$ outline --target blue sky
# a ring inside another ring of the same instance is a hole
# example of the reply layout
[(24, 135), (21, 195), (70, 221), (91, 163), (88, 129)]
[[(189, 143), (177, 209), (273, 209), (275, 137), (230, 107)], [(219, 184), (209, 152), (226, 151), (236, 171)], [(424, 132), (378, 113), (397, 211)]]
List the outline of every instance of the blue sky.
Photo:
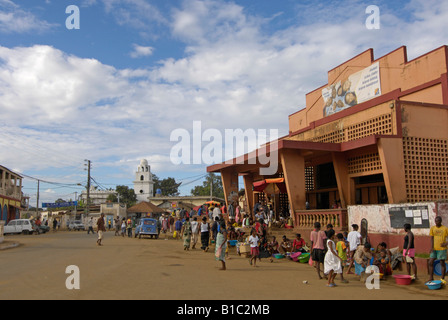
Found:
[[(377, 58), (403, 45), (407, 46), (410, 59), (446, 44), (448, 37), (448, 2), (432, 0), (385, 1), (255, 0), (222, 1), (218, 0), (0, 0), (0, 164), (25, 175), (45, 180), (73, 184), (86, 182), (84, 159), (92, 160), (92, 176), (104, 187), (114, 187), (119, 184), (132, 185), (136, 168), (142, 158), (148, 159), (152, 171), (162, 178), (170, 176), (184, 182), (181, 192), (186, 196), (199, 181), (191, 182), (205, 172), (206, 165), (174, 165), (170, 160), (170, 151), (174, 144), (169, 136), (177, 127), (192, 131), (193, 121), (201, 121), (203, 129), (278, 129), (280, 136), (288, 133), (288, 115), (305, 107), (305, 93), (326, 84), (327, 71), (365, 50), (372, 47)], [(67, 199), (83, 188), (43, 183), (41, 187), (41, 201), (51, 202), (60, 197)], [(365, 25), (368, 5), (377, 5), (380, 10), (380, 30), (368, 30)], [(68, 5), (77, 5), (80, 11), (80, 30), (68, 30), (65, 25)], [(26, 178), (23, 191), (31, 196), (31, 204), (35, 203), (36, 181)]]

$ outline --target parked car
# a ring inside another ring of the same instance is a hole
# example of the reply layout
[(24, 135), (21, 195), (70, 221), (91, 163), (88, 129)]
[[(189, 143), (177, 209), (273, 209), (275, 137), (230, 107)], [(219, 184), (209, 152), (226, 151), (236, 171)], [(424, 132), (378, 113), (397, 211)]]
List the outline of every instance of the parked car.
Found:
[(32, 222), (30, 219), (14, 219), (16, 220), (11, 220), (4, 228), (4, 234), (21, 234), (19, 233), (28, 234), (32, 234), (36, 231), (37, 231), (36, 227)]
[(157, 220), (149, 218), (141, 218), (135, 229), (135, 237), (139, 236), (139, 240), (142, 236), (150, 236), (151, 238), (155, 237), (157, 239), (158, 237)]
[(40, 226), (36, 226), (37, 230), (39, 234), (44, 233), (46, 233), (50, 231), (50, 227), (42, 224)]
[(69, 231), (74, 230), (78, 231), (81, 230), (85, 231), (85, 225), (80, 221), (79, 221), (75, 220), (77, 221), (72, 221), (70, 222), (68, 227)]

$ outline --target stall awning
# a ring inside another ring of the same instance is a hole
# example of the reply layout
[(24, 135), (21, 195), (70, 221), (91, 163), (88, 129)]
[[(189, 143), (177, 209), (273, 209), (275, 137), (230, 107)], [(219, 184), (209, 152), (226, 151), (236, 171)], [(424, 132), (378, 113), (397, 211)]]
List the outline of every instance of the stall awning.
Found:
[(263, 192), (268, 194), (272, 194), (285, 193), (287, 192), (285, 182), (284, 183), (284, 178), (273, 178), (269, 179), (266, 179), (259, 181), (253, 183), (253, 190), (259, 192)]

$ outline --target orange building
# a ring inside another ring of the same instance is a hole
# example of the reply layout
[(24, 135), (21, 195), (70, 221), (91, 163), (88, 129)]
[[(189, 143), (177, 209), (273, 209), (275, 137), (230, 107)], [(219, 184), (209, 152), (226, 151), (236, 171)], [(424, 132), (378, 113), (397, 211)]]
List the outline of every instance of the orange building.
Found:
[[(363, 52), (328, 72), (328, 83), (306, 95), (306, 107), (289, 116), (289, 135), (279, 139), (277, 146), (272, 143), (267, 146), (267, 154), (278, 151), (278, 171), (272, 176), (261, 176), (259, 169), (264, 166), (257, 158), (265, 151), (260, 149), (238, 158), (208, 167), (206, 171), (221, 173), (225, 195), (238, 191), (238, 177), (243, 176), (249, 210), (258, 202), (271, 202), (278, 213), (286, 209), (292, 214), (296, 228), (311, 228), (314, 222), (333, 223), (337, 229), (347, 229), (347, 206), (359, 204), (382, 204), (413, 203), (446, 199), (448, 194), (447, 171), (448, 153), (448, 49), (445, 45), (408, 62), (406, 47), (403, 46), (375, 60), (372, 49)], [(277, 178), (278, 189), (271, 192), (262, 192), (268, 178)]]

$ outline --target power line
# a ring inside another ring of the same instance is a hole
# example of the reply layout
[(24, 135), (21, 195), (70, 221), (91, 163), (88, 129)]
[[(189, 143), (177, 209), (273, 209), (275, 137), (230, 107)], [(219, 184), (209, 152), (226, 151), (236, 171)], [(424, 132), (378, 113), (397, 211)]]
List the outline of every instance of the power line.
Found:
[(37, 178), (21, 173), (15, 173), (18, 175), (28, 178), (32, 180), (39, 181), (43, 183), (51, 184), (56, 185), (71, 187), (76, 186), (80, 186), (80, 183), (72, 183), (74, 184), (58, 182), (50, 181), (45, 180)]

